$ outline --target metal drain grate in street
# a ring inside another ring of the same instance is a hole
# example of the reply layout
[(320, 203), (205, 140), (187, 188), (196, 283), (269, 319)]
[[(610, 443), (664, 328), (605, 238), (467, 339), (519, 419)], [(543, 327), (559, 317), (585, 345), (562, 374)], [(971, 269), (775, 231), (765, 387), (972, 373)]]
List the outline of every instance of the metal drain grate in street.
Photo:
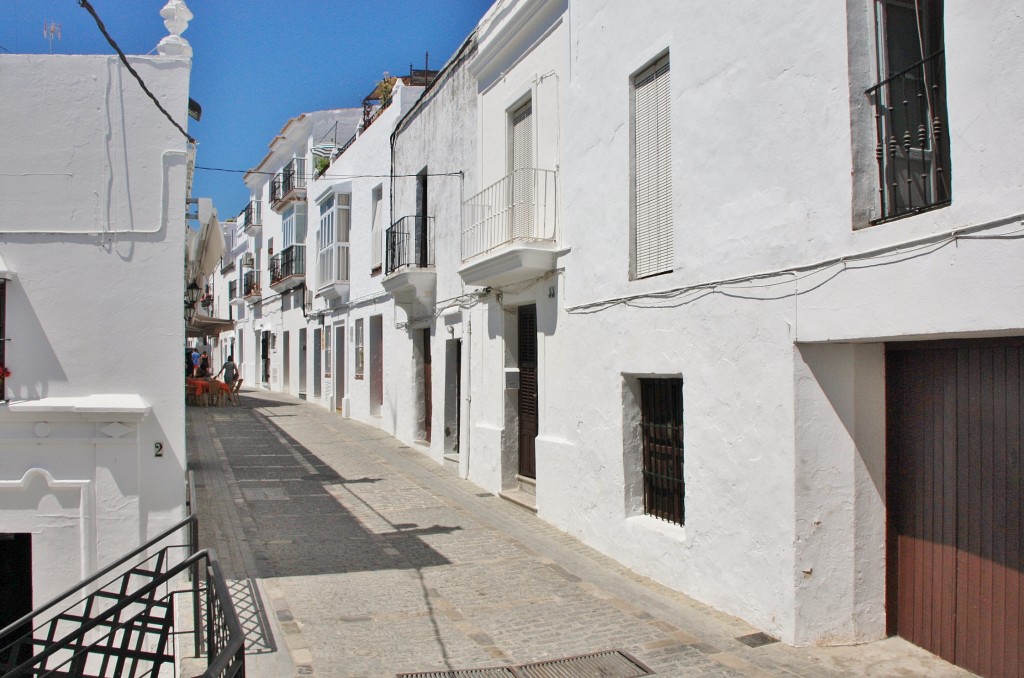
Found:
[(636, 678), (653, 675), (652, 671), (627, 653), (615, 650), (610, 650), (583, 655), (549, 660), (514, 666), (415, 673), (405, 673), (397, 674), (397, 678), (591, 678), (598, 676), (605, 678)]
[(754, 648), (773, 643), (778, 642), (778, 639), (761, 632), (751, 634), (735, 638), (740, 642), (752, 648)]
[(652, 675), (651, 670), (627, 654), (620, 651), (606, 651), (591, 654), (539, 662), (516, 667), (517, 674), (523, 678), (588, 678), (598, 676), (605, 678), (633, 678)]

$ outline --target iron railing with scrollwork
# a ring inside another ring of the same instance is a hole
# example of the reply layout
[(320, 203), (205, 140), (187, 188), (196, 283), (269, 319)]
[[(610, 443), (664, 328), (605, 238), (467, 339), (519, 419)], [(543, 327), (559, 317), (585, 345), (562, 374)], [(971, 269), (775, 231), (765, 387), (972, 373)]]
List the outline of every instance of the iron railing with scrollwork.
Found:
[(876, 132), (876, 159), (878, 168), (880, 216), (875, 222), (912, 214), (948, 204), (951, 199), (951, 182), (949, 162), (949, 144), (946, 102), (944, 51), (940, 51), (891, 76), (866, 91), (875, 108)]

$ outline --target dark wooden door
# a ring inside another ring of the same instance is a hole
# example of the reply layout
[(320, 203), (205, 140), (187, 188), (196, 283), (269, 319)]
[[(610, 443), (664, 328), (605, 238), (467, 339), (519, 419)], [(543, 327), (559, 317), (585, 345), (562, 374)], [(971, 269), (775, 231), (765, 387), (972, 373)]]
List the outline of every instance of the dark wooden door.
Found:
[(429, 203), (428, 202), (428, 176), (426, 168), (416, 176), (416, 202), (417, 208), (415, 228), (415, 265), (421, 268), (427, 267), (429, 263), (427, 228)]
[(520, 384), (518, 400), (518, 410), (519, 426), (518, 435), (519, 457), (519, 475), (532, 479), (536, 479), (535, 460), (535, 441), (538, 431), (537, 339), (536, 306), (530, 305), (520, 307), (518, 313), (518, 356), (520, 375)]
[(890, 630), (954, 663), (983, 676), (1018, 678), (1024, 676), (1024, 542), (1021, 529), (1022, 459), (1024, 340), (994, 340), (969, 342), (891, 345), (887, 353), (887, 500), (889, 520), (887, 613)]
[(424, 405), (424, 414), (425, 418), (424, 427), (424, 440), (428, 442), (431, 440), (432, 405), (431, 344), (430, 329), (424, 329), (422, 333), (423, 369)]
[(381, 414), (383, 401), (383, 341), (382, 318), (381, 314), (370, 317), (370, 394), (371, 398), (370, 407), (370, 413), (375, 416)]
[[(32, 611), (32, 571), (31, 534), (0, 534), (0, 630)], [(29, 621), (7, 636), (0, 636), (0, 669), (5, 664), (14, 665), (29, 658), (33, 649), (30, 643), (19, 648), (15, 656), (10, 656), (10, 650), (4, 650), (18, 638), (31, 632), (33, 626)]]
[(343, 400), (346, 394), (345, 367), (346, 325), (338, 325), (335, 329), (335, 345), (334, 358), (335, 362), (334, 373), (334, 386), (337, 410), (343, 410)]

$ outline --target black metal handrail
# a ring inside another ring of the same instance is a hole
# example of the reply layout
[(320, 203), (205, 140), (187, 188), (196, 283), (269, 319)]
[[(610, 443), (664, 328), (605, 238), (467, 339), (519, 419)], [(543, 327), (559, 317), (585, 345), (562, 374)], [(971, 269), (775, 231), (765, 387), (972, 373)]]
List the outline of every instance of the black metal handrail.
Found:
[(404, 267), (425, 268), (434, 266), (433, 237), (433, 217), (417, 215), (410, 215), (400, 219), (390, 226), (385, 233), (385, 274), (389, 275)]
[[(173, 627), (173, 591), (156, 598), (157, 590), (206, 561), (205, 620), (198, 617), (193, 620), (196, 626), (205, 624), (207, 668), (201, 676), (224, 678), (244, 675), (244, 635), (215, 552), (202, 549), (176, 565), (156, 574), (144, 585), (131, 594), (118, 596), (108, 593), (106, 597), (116, 602), (96, 615), (64, 616), (62, 621), (79, 621), (72, 631), (58, 639), (52, 637), (52, 630), (45, 640), (36, 640), (31, 632), (26, 642), (43, 648), (3, 673), (4, 677), (60, 675), (88, 677), (97, 663), (101, 671), (98, 675), (110, 675), (107, 670), (115, 670), (117, 676), (128, 678), (140, 675), (157, 675), (161, 664), (173, 661), (173, 643), (168, 643)], [(156, 650), (142, 650), (143, 640), (148, 635), (156, 646)], [(161, 626), (153, 610), (169, 619)], [(130, 613), (129, 618), (121, 619), (121, 613)], [(92, 632), (103, 629), (107, 632), (97, 635)], [(17, 657), (17, 651), (13, 648), (10, 656)], [(87, 611), (92, 607), (91, 600), (86, 605)], [(92, 667), (88, 661), (91, 657), (95, 663)], [(49, 665), (52, 657), (57, 664)]]
[(919, 212), (948, 204), (951, 198), (948, 127), (946, 109), (944, 50), (939, 51), (886, 78), (866, 91), (875, 108), (876, 130), (876, 160), (878, 167), (880, 216), (874, 223)]
[[(0, 637), (4, 637), (26, 623), (77, 593), (126, 564), (165, 539), (189, 525), (198, 524), (198, 517), (193, 513), (150, 540), (86, 579), (69, 588), (57, 596), (0, 630)], [(194, 552), (197, 543), (193, 539), (193, 531), (189, 530), (189, 544), (190, 552)]]
[[(0, 631), (0, 637), (9, 637), (42, 616), (45, 620), (0, 649), (0, 670), (4, 678), (54, 676), (80, 677), (113, 675), (126, 677), (157, 674), (161, 665), (174, 661), (174, 596), (183, 592), (170, 590), (159, 596), (158, 591), (187, 573), (192, 581), (193, 640), (197, 657), (205, 646), (207, 667), (202, 677), (244, 677), (244, 634), (214, 550), (198, 550), (198, 520), (193, 512), (189, 516), (126, 555)], [(170, 536), (187, 528), (186, 545), (168, 545), (141, 561), (138, 557)], [(90, 593), (55, 611), (55, 607), (92, 588), (93, 584), (120, 569), (121, 573)], [(172, 549), (187, 548), (187, 557), (171, 567), (168, 563)], [(191, 511), (194, 501), (189, 490), (186, 503)], [(199, 580), (200, 568), (205, 561), (203, 585)]]

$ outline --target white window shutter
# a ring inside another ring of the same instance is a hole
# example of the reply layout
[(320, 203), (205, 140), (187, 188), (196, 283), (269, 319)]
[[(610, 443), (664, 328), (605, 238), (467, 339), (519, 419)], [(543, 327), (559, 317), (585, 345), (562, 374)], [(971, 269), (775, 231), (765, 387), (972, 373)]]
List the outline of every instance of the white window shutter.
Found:
[(640, 278), (671, 271), (673, 267), (673, 235), (671, 181), (671, 133), (669, 60), (666, 56), (634, 79), (634, 168), (635, 239), (634, 266), (635, 277)]
[(532, 102), (528, 102), (512, 114), (512, 155), (510, 163), (513, 174), (512, 183), (512, 234), (513, 239), (533, 237), (533, 174), (530, 170), (533, 164), (532, 143), (533, 139), (532, 124)]

